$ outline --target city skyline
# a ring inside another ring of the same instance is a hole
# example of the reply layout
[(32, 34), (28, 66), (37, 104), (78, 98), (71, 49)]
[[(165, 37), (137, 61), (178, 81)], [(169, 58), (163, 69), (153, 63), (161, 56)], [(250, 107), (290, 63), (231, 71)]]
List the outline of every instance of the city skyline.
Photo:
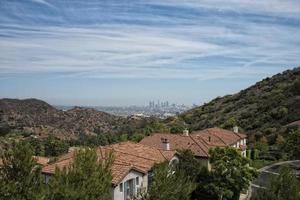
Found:
[(236, 93), (254, 84), (258, 81), (299, 65), (300, 61), (300, 2), (295, 0), (279, 1), (263, 1), (255, 0), (235, 1), (205, 0), (201, 1), (189, 0), (167, 0), (163, 1), (153, 0), (113, 0), (107, 1), (89, 0), (85, 1), (77, 0), (25, 0), (21, 1), (1, 0), (0, 5), (0, 98), (36, 98), (44, 100), (53, 105), (110, 106), (142, 105), (150, 99), (165, 99), (180, 104), (201, 104), (217, 97)]

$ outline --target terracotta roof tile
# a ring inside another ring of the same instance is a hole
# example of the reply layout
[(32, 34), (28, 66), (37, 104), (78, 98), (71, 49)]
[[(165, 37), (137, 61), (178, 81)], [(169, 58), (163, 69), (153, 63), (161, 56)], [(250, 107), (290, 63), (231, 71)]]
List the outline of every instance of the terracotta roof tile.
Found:
[(246, 135), (244, 134), (239, 133), (235, 133), (232, 131), (227, 130), (219, 128), (211, 128), (199, 131), (198, 131), (193, 134), (192, 134), (195, 139), (199, 140), (199, 138), (202, 138), (202, 142), (203, 140), (207, 145), (212, 146), (227, 146), (235, 144), (235, 143), (241, 139), (246, 138)]
[[(156, 164), (168, 160), (171, 156), (171, 152), (165, 153), (167, 152), (162, 153), (162, 152), (155, 148), (151, 147), (141, 144), (129, 142), (120, 143), (97, 148), (97, 154), (100, 161), (104, 161), (108, 156), (111, 151), (114, 157), (114, 162), (112, 166), (112, 173), (113, 177), (112, 184), (117, 185), (124, 177), (129, 171), (134, 170), (142, 173), (146, 173)], [(63, 169), (65, 167), (69, 166), (73, 161), (75, 153), (71, 152), (60, 157), (57, 162), (54, 163), (43, 168), (43, 173), (52, 174), (55, 172), (55, 168)]]
[(176, 134), (169, 134), (157, 133), (143, 139), (140, 143), (146, 145), (162, 150), (164, 150), (161, 144), (161, 139), (163, 138), (168, 140), (170, 144), (170, 150), (176, 151), (175, 150), (191, 149), (191, 150), (195, 155), (200, 156), (207, 156), (207, 147), (202, 143), (199, 144), (198, 142), (194, 141), (194, 139), (189, 136), (185, 136)]
[(48, 164), (49, 162), (49, 158), (40, 156), (33, 156), (33, 158), (36, 162), (38, 164), (44, 166)]
[(167, 160), (171, 160), (174, 156), (176, 152), (176, 151), (169, 150), (169, 151), (160, 150), (162, 154), (165, 158)]
[(177, 150), (190, 149), (196, 156), (205, 157), (209, 156), (208, 152), (210, 147), (220, 146), (222, 147), (229, 146), (235, 143), (241, 139), (246, 138), (246, 134), (236, 133), (230, 131), (218, 128), (211, 128), (191, 133), (187, 136), (176, 134), (171, 134), (157, 133), (143, 139), (140, 143), (146, 145), (156, 148), (163, 151), (163, 147), (161, 144), (161, 139), (163, 138), (169, 140), (170, 150), (174, 151)]

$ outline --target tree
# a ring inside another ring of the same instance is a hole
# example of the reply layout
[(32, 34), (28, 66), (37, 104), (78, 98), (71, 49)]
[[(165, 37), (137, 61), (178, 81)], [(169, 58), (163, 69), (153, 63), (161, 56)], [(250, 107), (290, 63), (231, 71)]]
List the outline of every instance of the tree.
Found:
[(34, 138), (30, 138), (28, 141), (29, 144), (31, 148), (34, 155), (44, 156), (45, 152), (44, 151), (44, 146), (42, 142), (38, 139)]
[(154, 174), (153, 179), (152, 185), (150, 187), (148, 193), (148, 195), (146, 195), (146, 199), (151, 200), (189, 200), (192, 192), (195, 188), (196, 185), (192, 182), (190, 178), (186, 176), (183, 172), (177, 169), (178, 170), (175, 169), (166, 162), (158, 165), (154, 168), (153, 173)]
[(13, 199), (30, 200), (41, 199), (42, 195), (43, 187), (43, 182), (41, 176), (41, 168), (37, 166), (32, 156), (32, 152), (28, 144), (22, 143), (13, 143), (11, 148), (6, 147), (1, 157), (3, 164), (0, 168), (0, 199)]
[(170, 129), (170, 133), (181, 133), (186, 129), (186, 125), (182, 122), (173, 122), (171, 125)]
[(227, 129), (229, 129), (235, 126), (236, 126), (237, 122), (235, 118), (234, 117), (230, 117), (232, 118), (227, 119), (222, 126), (222, 128)]
[(56, 169), (54, 176), (50, 178), (49, 187), (47, 194), (45, 199), (54, 200), (77, 200), (81, 199), (90, 200), (111, 200), (111, 193), (110, 195), (112, 177), (111, 170), (113, 159), (112, 155), (109, 155), (107, 159), (103, 161), (98, 161), (98, 157), (96, 151), (93, 149), (83, 149), (76, 152), (74, 162), (69, 167), (62, 170)]
[(130, 139), (135, 142), (140, 142), (145, 136), (142, 134), (136, 133), (132, 135)]
[(277, 135), (275, 143), (277, 145), (280, 147), (285, 143), (285, 138), (284, 140), (283, 136), (279, 135)]
[(298, 130), (292, 130), (289, 134), (286, 140), (285, 149), (291, 159), (300, 159), (300, 128), (296, 129)]
[(271, 180), (270, 185), (265, 189), (260, 189), (257, 194), (254, 198), (254, 200), (299, 200), (300, 198), (300, 182), (298, 181), (296, 176), (294, 172), (287, 166), (282, 166), (279, 172), (279, 176), (277, 176)]
[(203, 166), (201, 165), (200, 160), (196, 158), (191, 150), (181, 150), (183, 151), (178, 151), (177, 156), (179, 161), (177, 165), (176, 166), (177, 169), (185, 173), (185, 175), (195, 180), (197, 179), (197, 177), (201, 171)]
[(211, 148), (209, 152), (210, 156), (210, 162), (212, 166), (212, 170), (213, 182), (207, 185), (208, 190), (213, 192), (218, 195), (218, 199), (232, 199), (234, 200), (239, 199), (240, 192), (245, 189), (249, 186), (251, 180), (253, 180), (257, 173), (255, 169), (249, 167), (249, 160), (241, 155), (239, 151), (234, 148), (229, 147), (223, 148), (215, 147), (217, 148), (212, 149)]
[(62, 154), (67, 152), (69, 147), (68, 143), (52, 136), (49, 136), (45, 141), (44, 148), (45, 146), (45, 156), (58, 156)]
[(196, 186), (195, 190), (193, 191), (190, 198), (195, 200), (198, 199), (215, 199), (217, 198), (213, 191), (212, 194), (206, 186), (212, 182), (213, 182), (212, 178), (212, 174), (208, 171), (207, 167), (203, 165), (199, 159), (195, 157), (195, 156), (191, 150), (182, 150), (184, 151), (179, 151), (177, 155), (179, 161), (177, 165), (176, 166), (177, 169), (182, 171), (185, 175), (187, 177), (188, 177), (195, 182)]
[(269, 156), (269, 150), (268, 141), (266, 137), (264, 136), (262, 136), (259, 141), (260, 142), (256, 142), (254, 146), (254, 148), (258, 150), (259, 152), (259, 157), (264, 158)]

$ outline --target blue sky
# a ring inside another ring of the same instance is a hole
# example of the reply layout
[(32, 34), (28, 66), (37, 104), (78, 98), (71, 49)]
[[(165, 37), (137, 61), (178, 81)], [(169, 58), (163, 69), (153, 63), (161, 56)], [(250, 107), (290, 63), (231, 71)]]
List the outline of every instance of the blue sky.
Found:
[(215, 97), (237, 92), (268, 76), (299, 66), (300, 56), (300, 2), (296, 0), (250, 0), (143, 0), (0, 0), (0, 98), (40, 98), (52, 104), (69, 105), (144, 105), (150, 100), (168, 100), (172, 102), (189, 104), (206, 102)]

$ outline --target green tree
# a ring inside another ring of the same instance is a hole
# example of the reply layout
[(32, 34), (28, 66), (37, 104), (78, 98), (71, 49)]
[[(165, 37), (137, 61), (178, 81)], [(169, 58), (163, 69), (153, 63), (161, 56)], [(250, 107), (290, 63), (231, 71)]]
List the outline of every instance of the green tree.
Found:
[(292, 130), (289, 134), (286, 140), (285, 147), (285, 149), (291, 159), (300, 159), (300, 128), (296, 129), (298, 130)]
[(68, 143), (52, 136), (49, 136), (44, 142), (45, 152), (45, 156), (58, 156), (62, 154), (67, 152), (69, 147)]
[(230, 117), (232, 118), (227, 119), (222, 126), (222, 128), (229, 129), (230, 129), (238, 124), (237, 123), (237, 122), (235, 118), (234, 117)]
[(179, 163), (178, 161), (178, 164), (176, 166), (177, 169), (185, 173), (186, 175), (187, 176), (195, 180), (201, 171), (202, 169), (202, 164), (201, 164), (199, 159), (196, 158), (191, 150), (181, 150), (183, 151), (178, 151), (177, 155)]
[(189, 200), (192, 192), (195, 188), (196, 185), (192, 182), (190, 178), (186, 176), (184, 172), (175, 169), (166, 162), (167, 163), (162, 163), (156, 166), (153, 171), (154, 176), (153, 177), (153, 181), (148, 192), (148, 195), (146, 199), (151, 200)]
[(260, 158), (264, 158), (269, 156), (269, 147), (267, 138), (264, 136), (262, 136), (259, 141), (255, 143), (254, 147), (257, 151), (258, 149), (259, 155)]
[(208, 187), (209, 184), (213, 182), (212, 175), (208, 170), (206, 166), (205, 166), (201, 163), (200, 159), (196, 158), (193, 153), (189, 150), (182, 150), (184, 151), (179, 151), (177, 155), (179, 161), (176, 166), (177, 169), (182, 171), (185, 175), (187, 177), (188, 177), (196, 183), (196, 187), (194, 191), (193, 191), (191, 195), (191, 199), (207, 199), (207, 200), (211, 199), (215, 199), (218, 197), (213, 193), (216, 191), (211, 191)]
[(41, 199), (42, 195), (43, 187), (43, 182), (41, 176), (41, 168), (36, 165), (36, 163), (32, 157), (32, 152), (28, 144), (22, 143), (13, 143), (11, 147), (6, 147), (1, 157), (3, 164), (0, 168), (0, 199), (30, 200)]
[(274, 177), (271, 182), (269, 186), (265, 189), (260, 189), (257, 194), (254, 198), (254, 200), (299, 200), (300, 198), (300, 182), (298, 181), (296, 176), (294, 172), (287, 166), (282, 166), (280, 169), (279, 176)]
[(44, 151), (44, 145), (42, 141), (41, 143), (41, 140), (35, 138), (31, 138), (28, 140), (28, 144), (29, 143), (34, 155), (43, 156), (44, 156), (45, 152)]
[(186, 125), (182, 122), (174, 122), (173, 124), (172, 122), (170, 129), (170, 133), (181, 133), (186, 129)]
[(239, 199), (240, 192), (245, 189), (249, 186), (251, 180), (253, 180), (257, 173), (255, 169), (249, 167), (249, 160), (241, 155), (239, 151), (234, 148), (229, 147), (223, 148), (216, 147), (216, 148), (212, 149), (211, 148), (209, 152), (210, 156), (210, 162), (212, 166), (212, 170), (213, 182), (207, 185), (207, 189), (214, 192), (218, 195), (218, 199), (232, 199), (234, 200)]
[(111, 200), (111, 193), (110, 195), (112, 177), (111, 170), (113, 159), (112, 155), (109, 155), (107, 159), (103, 161), (98, 161), (96, 150), (92, 149), (83, 149), (76, 152), (75, 158), (73, 163), (69, 167), (62, 170), (56, 169), (54, 176), (50, 178), (49, 186), (47, 194), (45, 199), (54, 200), (77, 200), (81, 199), (86, 200)]
[(135, 142), (140, 142), (145, 136), (142, 134), (136, 133), (132, 135), (130, 139)]

